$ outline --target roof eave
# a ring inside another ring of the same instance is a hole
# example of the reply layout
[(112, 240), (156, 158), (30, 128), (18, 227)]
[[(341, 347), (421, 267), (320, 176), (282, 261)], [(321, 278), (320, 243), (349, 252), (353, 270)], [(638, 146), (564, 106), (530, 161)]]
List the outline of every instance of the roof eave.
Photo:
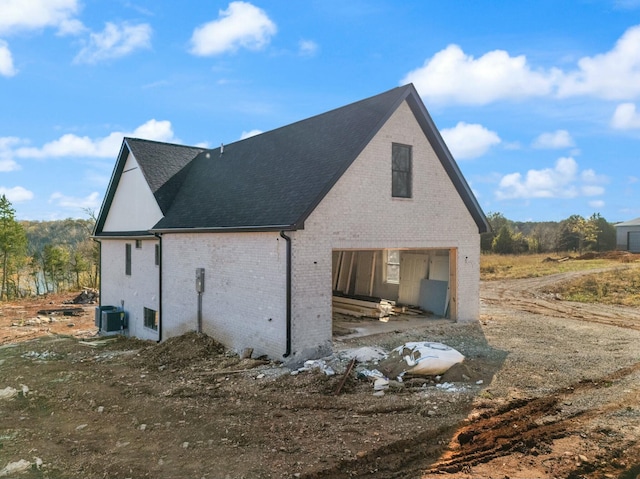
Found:
[(258, 225), (244, 226), (222, 227), (178, 227), (172, 228), (168, 227), (162, 228), (152, 228), (149, 232), (153, 234), (189, 233), (226, 233), (249, 232), (269, 232), (292, 231), (304, 229), (304, 225), (299, 223), (292, 225)]
[(101, 232), (97, 234), (93, 234), (90, 238), (96, 240), (111, 239), (139, 239), (150, 238), (154, 237), (154, 234), (147, 230), (141, 231), (130, 231), (108, 232)]
[(101, 234), (116, 191), (118, 183), (123, 171), (128, 155), (131, 150), (127, 142), (127, 138), (124, 138), (119, 152), (117, 161), (108, 185), (107, 192), (103, 200), (96, 222), (92, 236), (96, 236)]

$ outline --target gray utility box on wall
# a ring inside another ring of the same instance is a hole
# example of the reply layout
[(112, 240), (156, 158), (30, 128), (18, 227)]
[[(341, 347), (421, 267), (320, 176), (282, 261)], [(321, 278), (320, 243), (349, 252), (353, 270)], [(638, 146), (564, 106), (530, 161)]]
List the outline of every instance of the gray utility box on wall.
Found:
[(95, 308), (95, 324), (101, 333), (115, 333), (123, 331), (128, 327), (127, 322), (126, 313), (115, 306), (101, 306)]

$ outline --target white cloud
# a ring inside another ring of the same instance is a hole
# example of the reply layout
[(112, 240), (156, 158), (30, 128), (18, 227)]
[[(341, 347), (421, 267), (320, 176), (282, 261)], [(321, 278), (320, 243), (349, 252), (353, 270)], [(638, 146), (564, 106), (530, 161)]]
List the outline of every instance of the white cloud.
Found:
[(84, 27), (75, 17), (79, 10), (79, 0), (0, 0), (0, 34), (10, 34), (21, 31), (35, 30), (50, 27), (58, 28), (59, 34), (79, 33)]
[(465, 54), (459, 46), (452, 44), (426, 61), (423, 66), (408, 73), (401, 82), (403, 84), (413, 82), (420, 94), (431, 102), (445, 102), (482, 105), (504, 98), (516, 99), (550, 94), (557, 71), (541, 72), (533, 71), (527, 63), (526, 57), (522, 55), (515, 57), (510, 56), (508, 52), (501, 50), (491, 51), (476, 59), (472, 56)]
[(59, 207), (69, 209), (84, 209), (97, 210), (101, 205), (101, 200), (98, 192), (94, 192), (86, 197), (82, 198), (67, 196), (59, 192), (54, 192), (49, 199), (49, 203), (55, 204)]
[(616, 43), (610, 51), (590, 57), (581, 58), (578, 62), (578, 70), (563, 75), (558, 87), (558, 96), (563, 97), (579, 95), (588, 95), (611, 100), (618, 100), (634, 98), (640, 95), (640, 24), (628, 29)]
[(108, 158), (115, 157), (118, 153), (124, 136), (126, 136), (166, 142), (177, 141), (174, 135), (170, 121), (158, 121), (153, 119), (141, 125), (132, 132), (113, 132), (104, 138), (93, 139), (87, 136), (78, 136), (74, 134), (66, 134), (56, 140), (45, 144), (41, 147), (29, 147), (23, 146), (13, 149), (12, 156), (19, 158), (31, 158), (38, 159), (68, 157), (91, 157)]
[(632, 9), (639, 8), (640, 6), (640, 0), (614, 0), (614, 4), (617, 8), (626, 9)]
[(17, 71), (14, 66), (11, 52), (9, 49), (7, 42), (0, 39), (0, 75), (9, 77), (16, 75)]
[(556, 97), (563, 98), (582, 95), (612, 100), (634, 99), (640, 96), (640, 24), (626, 30), (609, 51), (581, 58), (575, 68), (563, 70), (559, 68), (536, 69), (531, 66), (524, 55), (514, 56), (503, 50), (492, 50), (477, 58), (465, 53), (460, 46), (452, 44), (426, 60), (423, 66), (410, 72), (402, 79), (401, 84), (412, 82), (424, 98), (433, 103), (452, 103), (482, 105), (501, 100), (514, 100), (535, 97)]
[(276, 25), (263, 10), (247, 2), (235, 1), (229, 4), (227, 10), (220, 10), (218, 19), (199, 26), (194, 30), (191, 40), (191, 53), (200, 56), (209, 56), (236, 51), (239, 47), (255, 50), (263, 48), (277, 31)]
[(599, 184), (604, 184), (609, 182), (609, 178), (603, 175), (599, 175), (592, 169), (586, 169), (588, 170), (583, 170), (580, 176), (581, 180), (586, 183)]
[(17, 203), (27, 201), (33, 199), (34, 193), (20, 186), (17, 186), (12, 188), (0, 187), (0, 195), (5, 195), (8, 200), (12, 203)]
[(13, 150), (18, 146), (23, 143), (18, 137), (0, 137), (0, 172), (8, 172), (20, 169), (20, 167), (13, 157)]
[(534, 148), (545, 149), (556, 149), (567, 148), (575, 146), (574, 140), (566, 130), (557, 130), (554, 132), (543, 133), (534, 140), (533, 145)]
[(597, 209), (602, 208), (605, 206), (605, 202), (602, 200), (594, 200), (588, 202), (589, 206)]
[(159, 121), (152, 119), (137, 127), (131, 134), (123, 135), (139, 138), (159, 141), (168, 142), (175, 142), (179, 141), (175, 136), (172, 127), (171, 122), (167, 120)]
[(84, 63), (93, 64), (101, 61), (123, 57), (137, 50), (151, 47), (151, 38), (152, 30), (149, 24), (144, 24), (132, 25), (127, 23), (123, 23), (119, 25), (109, 22), (107, 22), (103, 31), (98, 33), (91, 33), (88, 45), (83, 48), (73, 60), (77, 63)]
[(247, 138), (261, 134), (263, 132), (262, 130), (254, 129), (253, 130), (247, 131), (243, 131), (241, 135), (240, 140), (243, 140)]
[(583, 196), (599, 196), (605, 193), (605, 188), (601, 186), (591, 185), (585, 185), (581, 187), (581, 191)]
[(623, 103), (618, 105), (613, 115), (611, 122), (611, 126), (616, 129), (628, 130), (629, 129), (640, 129), (640, 114), (636, 110), (636, 105), (632, 103)]
[(303, 56), (314, 56), (317, 52), (319, 48), (318, 44), (311, 40), (300, 40), (299, 45), (299, 54)]
[(586, 196), (596, 196), (604, 193), (604, 187), (598, 185), (609, 181), (606, 177), (597, 175), (593, 170), (585, 170), (580, 175), (577, 162), (572, 157), (565, 157), (557, 160), (555, 167), (538, 170), (529, 170), (524, 177), (519, 173), (506, 174), (500, 181), (496, 196), (500, 200), (520, 198), (573, 198), (581, 195)]
[(495, 132), (491, 131), (479, 124), (468, 124), (464, 122), (460, 122), (453, 128), (441, 130), (442, 136), (453, 155), (455, 159), (466, 159), (475, 158), (483, 155), (493, 146), (498, 144), (502, 141)]

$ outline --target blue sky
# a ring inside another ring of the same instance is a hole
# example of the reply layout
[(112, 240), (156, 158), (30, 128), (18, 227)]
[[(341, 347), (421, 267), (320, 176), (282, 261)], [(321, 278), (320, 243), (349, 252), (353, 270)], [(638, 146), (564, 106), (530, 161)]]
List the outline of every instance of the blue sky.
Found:
[(379, 93), (408, 82), (414, 83), (485, 212), (500, 212), (513, 221), (559, 221), (575, 213), (586, 217), (598, 212), (612, 223), (640, 217), (640, 0), (539, 1), (323, 0), (224, 1), (110, 0), (0, 0), (0, 191), (12, 201), (19, 219), (44, 220), (86, 216), (85, 209), (98, 211), (124, 135), (170, 142), (218, 147), (259, 131), (266, 131)]

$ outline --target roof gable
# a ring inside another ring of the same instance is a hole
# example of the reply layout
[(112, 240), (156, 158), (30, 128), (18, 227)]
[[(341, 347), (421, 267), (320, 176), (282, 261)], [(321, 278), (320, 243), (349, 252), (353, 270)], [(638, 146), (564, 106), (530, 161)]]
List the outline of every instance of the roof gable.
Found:
[[(133, 152), (164, 216), (151, 231), (208, 230), (224, 231), (235, 230), (292, 230), (302, 228), (306, 219), (401, 104), (406, 100), (481, 233), (489, 229), (486, 218), (439, 133), (413, 85), (409, 84), (313, 117), (212, 150), (131, 139), (126, 138), (122, 147)], [(113, 191), (122, 172), (122, 151), (95, 230), (99, 233), (104, 223), (99, 220), (111, 205)]]
[(196, 228), (237, 229), (295, 229), (301, 227), (305, 219), (362, 150), (404, 98), (408, 87), (402, 87), (290, 125), (255, 136), (199, 155), (192, 164), (186, 179), (171, 208), (154, 229)]
[(157, 204), (162, 214), (166, 213), (180, 188), (182, 181), (185, 177), (190, 163), (194, 157), (205, 149), (201, 148), (186, 146), (132, 138), (124, 138), (121, 148), (96, 224), (94, 235), (102, 232), (123, 174), (126, 170), (126, 166), (130, 153), (134, 156), (141, 173), (150, 189)]
[(162, 217), (162, 213), (154, 197), (137, 161), (132, 153), (128, 153), (125, 165), (104, 222), (103, 232), (116, 232), (148, 230)]
[(205, 149), (194, 147), (129, 138), (125, 138), (126, 143), (136, 158), (147, 181), (163, 213), (168, 210), (181, 186), (191, 161)]

